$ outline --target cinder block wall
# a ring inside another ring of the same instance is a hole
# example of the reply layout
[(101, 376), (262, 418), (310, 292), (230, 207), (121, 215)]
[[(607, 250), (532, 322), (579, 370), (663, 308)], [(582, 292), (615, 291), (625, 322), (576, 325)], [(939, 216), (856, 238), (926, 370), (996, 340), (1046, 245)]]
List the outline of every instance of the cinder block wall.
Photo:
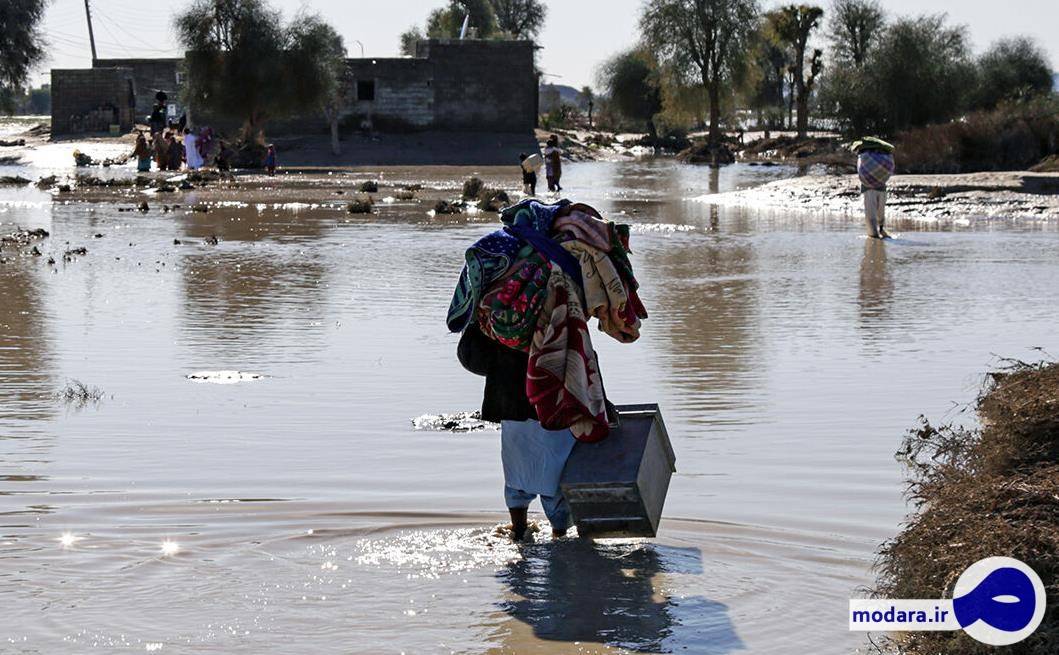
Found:
[(52, 69), (51, 74), (52, 106), (52, 134), (67, 134), (79, 132), (105, 131), (112, 119), (108, 116), (113, 110), (113, 117), (125, 132), (132, 129), (134, 116), (135, 86), (132, 70), (127, 68), (95, 68), (91, 69)]
[(534, 45), (531, 41), (443, 40), (433, 39), (419, 43), (416, 55), (428, 58), (434, 69), (434, 126), (447, 129), (516, 132), (531, 130), (535, 127), (537, 118), (537, 91), (538, 83), (534, 62)]
[[(365, 58), (348, 60), (349, 75), (344, 118), (368, 118), (379, 131), (414, 129), (447, 129), (471, 131), (527, 132), (536, 126), (538, 83), (534, 62), (534, 43), (527, 41), (445, 40), (432, 39), (418, 44), (415, 58)], [(179, 102), (181, 59), (96, 59), (93, 70), (53, 70), (53, 131), (67, 133), (76, 127), (69, 117), (107, 103), (122, 108), (122, 129), (130, 129), (133, 121), (144, 121), (153, 104), (156, 89), (167, 90), (171, 103)], [(315, 111), (303, 116), (269, 123), (270, 133), (327, 133), (327, 124), (321, 112)], [(236, 124), (192, 110), (192, 121), (235, 130)], [(357, 81), (374, 81), (374, 100), (357, 100)], [(116, 75), (123, 76), (124, 91), (118, 92)], [(129, 85), (136, 106), (130, 108)]]
[[(421, 59), (398, 58), (394, 59), (352, 59), (348, 61), (349, 71), (349, 86), (347, 90), (347, 115), (370, 117), (376, 123), (402, 125), (412, 128), (427, 128), (434, 122), (434, 99), (433, 62)], [(375, 96), (373, 101), (360, 101), (356, 95), (359, 81), (374, 81)]]
[(136, 101), (136, 121), (146, 123), (146, 118), (153, 108), (155, 94), (159, 90), (165, 90), (169, 97), (169, 103), (179, 104), (179, 94), (182, 86), (179, 74), (180, 58), (140, 58), (136, 59), (98, 59), (93, 62), (93, 68), (127, 68), (132, 70), (135, 85)]

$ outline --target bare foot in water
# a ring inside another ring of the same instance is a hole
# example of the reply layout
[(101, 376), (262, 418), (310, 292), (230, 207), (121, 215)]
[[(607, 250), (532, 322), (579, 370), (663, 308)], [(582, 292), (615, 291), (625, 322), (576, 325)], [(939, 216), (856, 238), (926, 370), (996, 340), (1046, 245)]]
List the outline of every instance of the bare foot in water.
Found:
[(511, 533), (513, 541), (522, 541), (525, 536), (528, 524), (528, 508), (516, 508), (508, 510), (512, 521), (511, 528)]

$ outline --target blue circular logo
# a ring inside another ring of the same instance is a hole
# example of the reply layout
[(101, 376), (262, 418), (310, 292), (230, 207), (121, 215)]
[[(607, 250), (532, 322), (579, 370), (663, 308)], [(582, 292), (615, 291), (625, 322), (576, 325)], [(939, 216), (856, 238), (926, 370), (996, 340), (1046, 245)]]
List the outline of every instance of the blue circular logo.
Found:
[(967, 634), (980, 642), (996, 646), (1013, 644), (1024, 639), (1035, 631), (1042, 621), (1045, 610), (1046, 597), (1043, 583), (1037, 574), (1025, 563), (1010, 557), (991, 557), (976, 562), (961, 575), (953, 590), (953, 610), (957, 621)]

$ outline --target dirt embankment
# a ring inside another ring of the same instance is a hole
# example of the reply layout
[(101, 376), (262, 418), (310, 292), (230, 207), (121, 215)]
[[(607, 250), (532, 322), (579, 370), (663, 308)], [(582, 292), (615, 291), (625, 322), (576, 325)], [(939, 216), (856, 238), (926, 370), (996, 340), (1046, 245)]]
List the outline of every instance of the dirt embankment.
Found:
[[(946, 222), (996, 218), (1059, 219), (1059, 173), (1004, 172), (1000, 173), (976, 173), (960, 175), (896, 175), (888, 183), (887, 217), (934, 222)], [(703, 196), (698, 200), (711, 204), (730, 206), (753, 206), (778, 209), (849, 214), (860, 214), (864, 209), (857, 175), (842, 175), (809, 175), (781, 180), (748, 190)]]
[[(1046, 588), (1047, 606), (1042, 624), (1034, 634), (1005, 652), (1023, 655), (1052, 655), (1059, 652), (1059, 364), (1028, 364), (1016, 362), (993, 374), (976, 403), (979, 428), (936, 427), (925, 421), (908, 434), (899, 455), (907, 463), (910, 472), (908, 496), (918, 509), (900, 534), (880, 549), (878, 595), (889, 598), (949, 598), (958, 576), (975, 561), (994, 556), (1010, 556), (1025, 562), (1040, 576)], [(961, 631), (903, 633), (893, 638), (900, 651), (913, 655), (944, 653), (983, 655), (997, 650), (973, 640)]]

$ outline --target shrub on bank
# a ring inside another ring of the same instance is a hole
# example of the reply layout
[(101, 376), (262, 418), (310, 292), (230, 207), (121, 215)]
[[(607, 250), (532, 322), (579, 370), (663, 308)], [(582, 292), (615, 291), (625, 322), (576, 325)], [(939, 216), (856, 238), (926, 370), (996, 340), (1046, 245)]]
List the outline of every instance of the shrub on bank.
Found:
[(897, 134), (895, 140), (898, 149), (895, 157), (899, 173), (964, 173), (981, 171), (1026, 170), (1038, 164), (1050, 156), (1059, 153), (1059, 99), (1053, 96), (1026, 102), (1005, 104), (993, 111), (973, 113), (961, 120), (904, 131)]
[[(993, 376), (976, 403), (980, 428), (935, 427), (926, 422), (907, 435), (901, 454), (911, 471), (908, 495), (919, 509), (899, 535), (883, 546), (879, 557), (877, 594), (890, 598), (949, 598), (956, 579), (969, 565), (988, 556), (1010, 556), (1023, 561), (1038, 573), (1045, 585), (1048, 603), (1042, 624), (1034, 634), (1005, 652), (1029, 655), (1052, 655), (1059, 651), (1059, 364), (1030, 365), (1021, 363)], [(893, 637), (901, 652), (917, 655), (938, 653), (987, 654), (997, 650), (975, 641), (961, 631), (949, 632), (908, 632)]]

